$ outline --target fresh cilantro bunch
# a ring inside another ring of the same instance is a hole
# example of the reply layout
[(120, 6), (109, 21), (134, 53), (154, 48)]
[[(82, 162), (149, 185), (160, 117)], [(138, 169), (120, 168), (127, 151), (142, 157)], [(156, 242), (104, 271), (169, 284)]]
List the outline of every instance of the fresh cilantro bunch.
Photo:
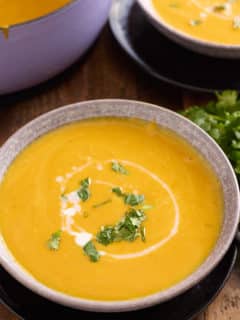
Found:
[(180, 113), (185, 116), (201, 127), (204, 130), (211, 136), (215, 139), (215, 140), (221, 147), (224, 151), (232, 164), (239, 181), (240, 181), (240, 100), (237, 91), (226, 90), (221, 93), (216, 93), (217, 101), (211, 101), (205, 106), (194, 106), (187, 109)]

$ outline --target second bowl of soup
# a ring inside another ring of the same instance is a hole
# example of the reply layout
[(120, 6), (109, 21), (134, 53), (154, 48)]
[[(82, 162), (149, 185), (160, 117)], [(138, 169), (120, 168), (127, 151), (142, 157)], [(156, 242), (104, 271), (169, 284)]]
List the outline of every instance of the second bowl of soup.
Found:
[(164, 34), (174, 41), (190, 49), (198, 52), (216, 57), (239, 58), (240, 54), (240, 4), (236, 1), (196, 0), (138, 0), (138, 2), (154, 25)]
[(1, 177), (0, 192), (1, 211), (0, 218), (1, 244), (0, 249), (2, 265), (19, 281), (36, 292), (54, 301), (73, 307), (93, 311), (122, 311), (140, 309), (167, 300), (183, 292), (198, 282), (214, 268), (229, 248), (237, 229), (239, 200), (237, 182), (229, 162), (214, 141), (192, 123), (171, 111), (144, 103), (118, 100), (105, 100), (82, 103), (58, 109), (35, 120), (16, 133), (0, 150)]

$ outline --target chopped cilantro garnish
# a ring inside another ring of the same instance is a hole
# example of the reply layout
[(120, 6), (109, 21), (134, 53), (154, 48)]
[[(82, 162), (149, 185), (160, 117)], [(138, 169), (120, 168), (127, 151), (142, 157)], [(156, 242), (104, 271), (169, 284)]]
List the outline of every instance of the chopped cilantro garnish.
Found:
[(67, 200), (67, 196), (65, 194), (61, 194), (61, 199), (63, 200)]
[(120, 187), (114, 187), (113, 189), (112, 187), (112, 192), (116, 194), (117, 196), (122, 197), (124, 196), (124, 194), (121, 189)]
[(112, 202), (112, 200), (110, 199), (108, 199), (100, 203), (93, 205), (93, 208), (98, 208)]
[(115, 236), (115, 230), (114, 226), (103, 226), (105, 227), (101, 227), (101, 229), (99, 233), (97, 234), (96, 238), (98, 242), (104, 245), (107, 245), (113, 242), (114, 242)]
[(55, 251), (59, 249), (61, 240), (62, 231), (60, 230), (56, 231), (58, 232), (53, 233), (47, 243), (49, 249), (51, 250), (55, 250)]
[(144, 200), (144, 195), (132, 194), (126, 194), (124, 198), (125, 205), (126, 204), (127, 204), (131, 206), (135, 206), (141, 204)]
[(100, 255), (92, 241), (89, 241), (83, 248), (84, 253), (87, 255), (92, 262), (96, 262), (100, 259)]
[(184, 115), (197, 124), (211, 136), (215, 139), (215, 140), (222, 148), (230, 160), (232, 164), (237, 175), (239, 182), (240, 180), (240, 100), (237, 91), (226, 90), (221, 93), (216, 93), (217, 101), (213, 101), (209, 102), (206, 106), (194, 106), (189, 108), (182, 112), (183, 116)]
[(96, 238), (98, 242), (104, 245), (108, 245), (114, 242), (127, 241), (133, 241), (140, 236), (141, 236), (140, 230), (142, 222), (146, 219), (145, 213), (141, 210), (138, 210), (131, 208), (125, 215), (116, 225), (110, 226), (103, 226), (97, 235)]
[(129, 173), (128, 171), (123, 165), (116, 161), (113, 161), (112, 164), (112, 170), (116, 172), (124, 175), (128, 175)]
[(202, 22), (202, 20), (198, 19), (193, 19), (189, 21), (189, 24), (192, 26), (197, 26), (201, 24)]
[(90, 192), (89, 187), (90, 183), (90, 179), (88, 178), (86, 178), (80, 182), (81, 187), (77, 192), (79, 198), (84, 202), (89, 199), (90, 195), (91, 195)]
[(90, 178), (89, 177), (84, 179), (80, 182), (80, 185), (84, 188), (88, 188), (90, 184)]
[(116, 187), (112, 189), (112, 192), (116, 194), (117, 196), (122, 197), (123, 197), (124, 201), (124, 203), (131, 206), (135, 206), (141, 204), (144, 200), (144, 195), (135, 194), (131, 194), (123, 193), (120, 187)]
[(89, 189), (81, 188), (77, 193), (80, 199), (84, 202), (89, 199), (90, 195), (90, 193)]
[(146, 228), (142, 226), (141, 225), (140, 231), (141, 239), (144, 243), (146, 240)]

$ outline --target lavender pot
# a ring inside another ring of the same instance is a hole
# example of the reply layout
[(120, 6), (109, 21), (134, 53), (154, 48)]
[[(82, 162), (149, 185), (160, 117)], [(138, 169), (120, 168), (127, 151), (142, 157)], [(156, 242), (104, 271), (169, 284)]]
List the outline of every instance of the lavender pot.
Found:
[(14, 92), (31, 87), (49, 79), (62, 71), (75, 62), (80, 56), (84, 54), (94, 41), (101, 30), (107, 19), (111, 3), (111, 0), (74, 0), (74, 1), (60, 9), (43, 17), (25, 23), (12, 26), (9, 31), (8, 40), (2, 31), (0, 34), (0, 95)]

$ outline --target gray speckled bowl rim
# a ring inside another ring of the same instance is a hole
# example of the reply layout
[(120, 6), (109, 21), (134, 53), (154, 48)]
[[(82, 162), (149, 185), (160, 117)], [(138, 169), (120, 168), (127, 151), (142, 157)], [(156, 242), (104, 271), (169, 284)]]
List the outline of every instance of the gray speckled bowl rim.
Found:
[(5, 269), (16, 279), (28, 288), (40, 295), (50, 300), (61, 304), (70, 307), (83, 310), (99, 312), (118, 312), (134, 310), (145, 308), (168, 300), (184, 292), (198, 283), (216, 267), (228, 250), (236, 234), (239, 220), (239, 211), (240, 205), (238, 183), (231, 165), (223, 152), (213, 139), (209, 136), (201, 129), (190, 121), (178, 114), (169, 110), (152, 104), (130, 100), (110, 99), (104, 100), (95, 100), (78, 103), (59, 108), (45, 114), (33, 120), (19, 130), (9, 138), (0, 150), (0, 179), (2, 179), (9, 166), (15, 158), (25, 147), (44, 134), (66, 124), (89, 118), (106, 117), (118, 117), (137, 118), (155, 122), (161, 126), (174, 131), (196, 148), (209, 163), (218, 176), (223, 188), (224, 200), (224, 221), (219, 239), (211, 253), (199, 268), (184, 280), (166, 290), (141, 298), (118, 301), (99, 301), (77, 298), (51, 289), (41, 283), (20, 266), (7, 248), (2, 238), (0, 242), (0, 262)]
[(191, 47), (192, 50), (213, 55), (220, 57), (239, 58), (240, 56), (240, 45), (230, 45), (213, 42), (206, 40), (199, 39), (188, 34), (173, 27), (169, 24), (164, 21), (157, 13), (154, 9), (150, 10), (150, 5), (148, 4), (150, 0), (136, 0), (154, 26), (164, 33), (167, 36), (173, 40), (189, 48)]

